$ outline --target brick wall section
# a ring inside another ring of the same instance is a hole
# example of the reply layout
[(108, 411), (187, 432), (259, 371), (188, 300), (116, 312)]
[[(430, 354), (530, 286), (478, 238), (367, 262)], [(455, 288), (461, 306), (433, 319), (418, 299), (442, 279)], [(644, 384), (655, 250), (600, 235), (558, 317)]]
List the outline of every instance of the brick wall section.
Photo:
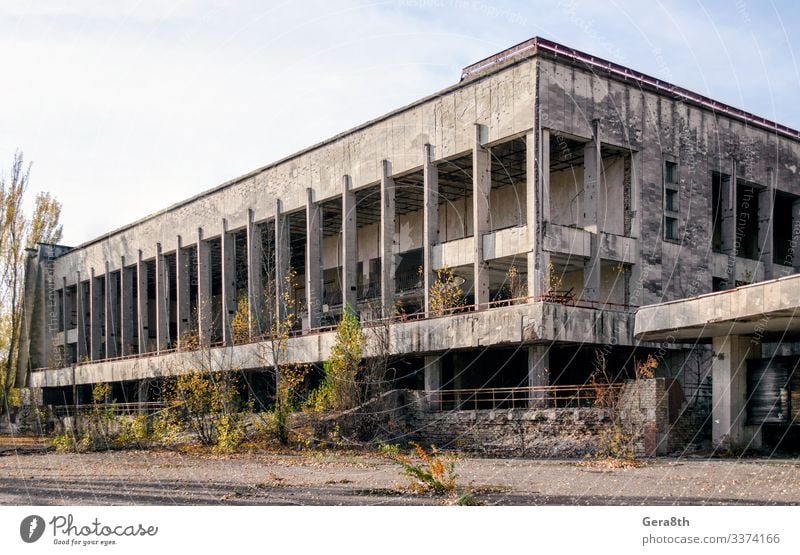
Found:
[[(499, 456), (520, 456), (542, 458), (580, 457), (595, 452), (599, 430), (613, 423), (611, 411), (600, 408), (527, 409), (444, 411), (432, 410), (422, 391), (394, 390), (356, 409), (328, 417), (317, 423), (316, 432), (318, 438), (328, 437), (338, 424), (341, 435), (364, 441), (416, 441), (422, 444)], [(670, 380), (661, 378), (627, 382), (621, 397), (618, 411), (622, 427), (634, 434), (637, 454), (643, 456), (654, 456), (682, 450), (690, 434), (688, 414), (683, 405), (670, 416)], [(673, 406), (677, 394), (673, 391)]]

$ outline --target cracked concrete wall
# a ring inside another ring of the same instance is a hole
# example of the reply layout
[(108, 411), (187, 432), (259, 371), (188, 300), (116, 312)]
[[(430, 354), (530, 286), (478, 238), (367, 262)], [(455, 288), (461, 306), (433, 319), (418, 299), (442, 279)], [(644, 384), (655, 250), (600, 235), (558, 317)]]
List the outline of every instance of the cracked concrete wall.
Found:
[[(800, 196), (800, 142), (790, 138), (683, 101), (656, 94), (634, 83), (628, 84), (541, 56), (539, 64), (539, 101), (543, 126), (588, 140), (592, 134), (592, 120), (599, 119), (601, 142), (635, 151), (633, 165), (634, 187), (638, 189), (638, 235), (641, 247), (638, 283), (633, 285), (638, 297), (630, 302), (642, 305), (710, 291), (712, 282), (709, 256), (711, 212), (711, 170), (729, 173), (733, 159), (742, 167), (739, 176), (763, 186), (769, 184), (771, 168), (775, 173), (777, 190)], [(679, 251), (665, 248), (662, 225), (663, 188), (663, 163), (666, 156), (679, 163), (680, 193), (679, 235), (686, 238)], [(563, 221), (569, 220), (568, 215), (558, 214)], [(689, 271), (673, 272), (681, 267)]]

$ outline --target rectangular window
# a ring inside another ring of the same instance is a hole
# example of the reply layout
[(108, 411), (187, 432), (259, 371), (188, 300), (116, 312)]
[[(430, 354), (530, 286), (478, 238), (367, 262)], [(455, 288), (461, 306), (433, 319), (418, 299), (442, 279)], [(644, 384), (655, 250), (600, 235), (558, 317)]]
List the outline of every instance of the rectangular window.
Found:
[(665, 239), (673, 241), (678, 241), (678, 222), (676, 218), (668, 217), (664, 217), (665, 231)]
[(670, 184), (678, 184), (678, 172), (677, 163), (668, 161), (665, 164), (665, 183)]
[(677, 163), (670, 161), (664, 161), (663, 178), (664, 240), (677, 241), (678, 237), (679, 213), (679, 197), (678, 168)]
[(673, 189), (665, 189), (665, 210), (673, 212), (678, 212), (678, 192)]

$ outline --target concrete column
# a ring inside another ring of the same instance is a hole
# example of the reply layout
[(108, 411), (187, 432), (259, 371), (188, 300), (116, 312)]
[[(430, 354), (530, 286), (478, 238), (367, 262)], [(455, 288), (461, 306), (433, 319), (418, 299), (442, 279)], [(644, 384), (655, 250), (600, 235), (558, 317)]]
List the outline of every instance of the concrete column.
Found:
[(137, 288), (138, 318), (137, 327), (139, 354), (143, 354), (150, 351), (149, 340), (149, 307), (147, 286), (148, 282), (147, 275), (147, 266), (142, 257), (142, 251), (139, 249), (137, 264)]
[(309, 329), (319, 328), (321, 322), (322, 278), (322, 272), (321, 245), (322, 241), (321, 218), (321, 207), (314, 201), (312, 188), (307, 188), (307, 194), (306, 221), (307, 225), (306, 244), (306, 267), (305, 271), (306, 283), (307, 325)]
[(249, 333), (250, 339), (262, 334), (265, 309), (264, 287), (262, 269), (263, 259), (263, 248), (260, 230), (254, 220), (254, 213), (252, 209), (248, 209), (247, 241), (248, 293), (249, 315), (248, 314)]
[(549, 157), (549, 133), (545, 130), (537, 131), (538, 127), (534, 125), (534, 130), (528, 133), (526, 139), (526, 216), (529, 251), (527, 265), (527, 293), (529, 300), (535, 301), (548, 292), (550, 288), (549, 264), (550, 255), (545, 249), (545, 236), (547, 220), (549, 214), (549, 193)]
[(424, 380), (426, 397), (427, 401), (432, 408), (438, 408), (442, 399), (438, 393), (441, 389), (442, 384), (441, 367), (441, 359), (440, 355), (424, 356), (425, 365), (424, 372)]
[(381, 266), (381, 296), (382, 314), (385, 319), (394, 315), (396, 262), (395, 253), (397, 247), (395, 243), (396, 214), (395, 209), (395, 184), (391, 176), (392, 171), (391, 164), (388, 160), (383, 160), (382, 164), (381, 185), (381, 229), (380, 244)]
[(118, 356), (117, 347), (117, 338), (120, 330), (118, 329), (119, 321), (117, 317), (119, 309), (119, 303), (118, 286), (116, 280), (112, 279), (109, 262), (106, 262), (105, 267), (105, 337), (105, 354), (106, 358), (114, 358)]
[(202, 238), (204, 237), (202, 228), (198, 228), (197, 249), (197, 298), (198, 338), (201, 345), (210, 345), (212, 336), (212, 318), (211, 313), (212, 309), (211, 284), (211, 260), (210, 245)]
[(103, 307), (105, 301), (101, 292), (100, 281), (102, 278), (96, 277), (94, 267), (90, 272), (90, 302), (89, 306), (90, 312), (90, 355), (92, 360), (101, 360), (104, 356), (104, 351), (102, 347), (103, 337), (103, 326), (104, 322), (102, 317)]
[(176, 265), (176, 329), (177, 337), (173, 339), (175, 344), (178, 348), (183, 347), (182, 341), (186, 334), (191, 331), (190, 296), (191, 285), (190, 280), (190, 260), (189, 253), (184, 249), (182, 237), (179, 235), (177, 238), (177, 245), (175, 257)]
[(166, 263), (165, 257), (162, 251), (161, 243), (157, 243), (155, 264), (156, 286), (156, 349), (160, 352), (170, 348), (168, 299), (169, 301), (169, 274)]
[(142, 380), (138, 382), (137, 393), (137, 401), (140, 405), (139, 408), (139, 412), (142, 413), (146, 412), (145, 404), (149, 401), (148, 395), (149, 389), (149, 380)]
[(235, 253), (235, 246), (234, 235), (228, 232), (227, 220), (223, 219), (222, 225), (221, 246), (222, 251), (221, 256), (222, 262), (221, 266), (222, 294), (222, 308), (221, 310), (223, 343), (226, 345), (233, 345), (233, 334), (231, 323), (237, 309), (236, 288)]
[(764, 279), (767, 280), (774, 278), (773, 261), (773, 215), (775, 200), (775, 170), (769, 169), (769, 181), (766, 187), (758, 191), (758, 236), (759, 260), (764, 269)]
[(278, 321), (281, 322), (286, 318), (287, 307), (285, 301), (285, 296), (292, 293), (286, 289), (289, 287), (288, 278), (290, 271), (290, 261), (289, 252), (290, 236), (287, 219), (282, 211), (282, 203), (280, 199), (276, 199), (275, 218), (275, 224), (274, 228), (275, 232), (274, 244), (275, 252), (275, 302), (276, 304), (274, 312)]
[(430, 289), (436, 278), (433, 260), (433, 253), (434, 247), (438, 242), (438, 170), (433, 161), (433, 146), (427, 143), (424, 148), (423, 189), (423, 276), (424, 298), (424, 309), (427, 316), (430, 312)]
[(81, 362), (88, 356), (88, 340), (86, 334), (87, 302), (85, 290), (81, 281), (81, 276), (80, 272), (76, 272), (76, 296), (77, 334), (77, 346), (76, 350), (77, 356), (77, 362)]
[(731, 289), (735, 288), (736, 278), (736, 258), (738, 255), (736, 245), (736, 225), (737, 219), (736, 192), (736, 162), (731, 159), (731, 174), (726, 182), (723, 176), (720, 189), (721, 217), (721, 252), (727, 256), (726, 273), (727, 288)]
[(800, 199), (792, 201), (792, 222), (791, 241), (790, 246), (792, 250), (792, 262), (794, 273), (800, 273)]
[(352, 309), (356, 311), (357, 301), (357, 216), (356, 197), (352, 187), (350, 175), (345, 175), (343, 179), (342, 196), (342, 288), (343, 306), (349, 305)]
[[(549, 380), (549, 346), (545, 345), (537, 345), (528, 347), (528, 386), (532, 388), (545, 387), (550, 385)], [(530, 408), (546, 408), (548, 395), (546, 391), (541, 391), (533, 390), (530, 396)]]
[(599, 301), (601, 278), (600, 242), (601, 229), (598, 220), (598, 208), (602, 175), (602, 166), (601, 143), (599, 133), (599, 120), (594, 120), (592, 124), (593, 130), (593, 139), (584, 147), (584, 182), (583, 205), (583, 220), (582, 227), (593, 234), (591, 241), (591, 255), (584, 263), (584, 289), (582, 299), (592, 301)]
[(69, 347), (68, 334), (70, 319), (71, 303), (71, 299), (68, 293), (67, 282), (66, 275), (62, 279), (62, 304), (61, 308), (62, 312), (63, 330), (63, 349), (64, 351), (63, 366), (69, 365), (72, 361), (69, 360)]
[(125, 356), (134, 354), (133, 343), (133, 334), (135, 326), (134, 317), (134, 304), (133, 289), (135, 269), (126, 267), (126, 261), (124, 255), (120, 260), (120, 341), (121, 351), (120, 355)]
[(712, 370), (712, 442), (715, 447), (738, 449), (760, 447), (761, 434), (759, 426), (746, 426), (747, 368), (747, 359), (760, 357), (761, 351), (760, 344), (747, 337), (737, 336), (713, 337), (712, 344), (713, 349)]
[(489, 150), (483, 147), (482, 134), (485, 134), (485, 127), (480, 124), (475, 124), (474, 129), (475, 134), (473, 146), (473, 248), (474, 302), (477, 309), (489, 308), (485, 305), (490, 301), (489, 267), (485, 260), (483, 249), (483, 236), (490, 231), (491, 162)]

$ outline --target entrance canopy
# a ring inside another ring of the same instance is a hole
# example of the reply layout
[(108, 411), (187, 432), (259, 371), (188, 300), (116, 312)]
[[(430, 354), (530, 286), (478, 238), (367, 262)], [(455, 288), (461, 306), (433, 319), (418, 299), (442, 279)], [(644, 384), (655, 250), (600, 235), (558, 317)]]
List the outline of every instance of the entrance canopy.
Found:
[(710, 340), (714, 337), (734, 336), (755, 336), (768, 341), (800, 341), (800, 274), (777, 279), (681, 300), (644, 306), (636, 312), (634, 334), (636, 339), (656, 342), (690, 340)]

